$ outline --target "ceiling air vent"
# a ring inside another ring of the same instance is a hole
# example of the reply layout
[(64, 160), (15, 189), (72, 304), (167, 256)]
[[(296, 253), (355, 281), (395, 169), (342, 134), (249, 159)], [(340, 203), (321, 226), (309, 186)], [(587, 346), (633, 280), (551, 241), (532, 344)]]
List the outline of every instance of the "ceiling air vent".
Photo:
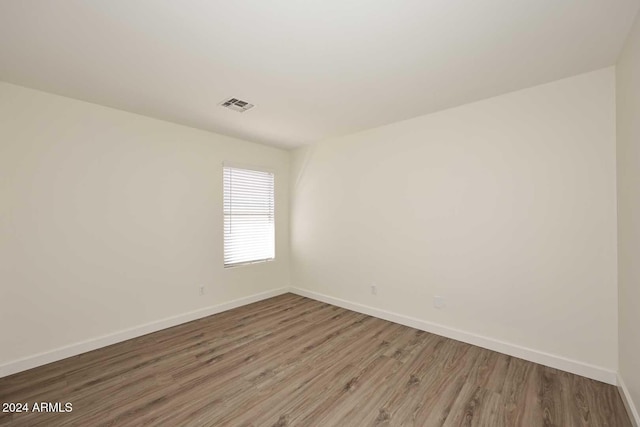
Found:
[(239, 112), (244, 112), (254, 107), (254, 105), (242, 100), (235, 98), (229, 98), (221, 103), (220, 106)]

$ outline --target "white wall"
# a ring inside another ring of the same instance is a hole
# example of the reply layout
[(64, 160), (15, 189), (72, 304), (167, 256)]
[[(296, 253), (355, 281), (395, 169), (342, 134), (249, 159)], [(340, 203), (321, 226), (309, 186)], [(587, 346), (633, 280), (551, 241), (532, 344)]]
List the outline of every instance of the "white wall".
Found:
[(617, 65), (617, 156), (618, 184), (619, 300), (619, 369), (621, 378), (634, 405), (636, 421), (640, 423), (638, 412), (640, 405), (640, 218), (640, 80), (640, 19), (638, 17)]
[[(615, 69), (609, 68), (328, 141), (295, 151), (292, 166), (292, 285), (318, 293), (454, 328), (612, 371), (617, 369), (616, 205), (615, 144)], [(431, 306), (434, 294), (447, 298), (447, 308), (438, 311)], [(370, 295), (369, 287), (375, 281), (379, 295)]]
[[(288, 228), (289, 152), (279, 150), (149, 118), (0, 82), (0, 367), (18, 359), (176, 315), (289, 285), (289, 241)], [(221, 161), (272, 167), (276, 173), (277, 254), (275, 262), (223, 269), (222, 186)], [(206, 285), (205, 296), (199, 296), (199, 285)]]
[[(617, 330), (614, 70), (610, 68), (325, 142), (295, 152), (292, 174), (292, 268), (294, 286), (612, 370), (617, 370)], [(288, 191), (289, 153), (198, 130), (0, 82), (0, 334), (0, 366), (53, 349), (288, 285), (289, 277)], [(221, 161), (268, 166), (277, 172), (277, 261), (233, 269), (222, 269)], [(631, 211), (637, 204), (637, 147), (630, 144), (637, 136), (638, 89), (629, 77), (638, 66), (638, 26), (619, 68), (619, 123), (621, 292), (620, 303), (621, 372), (637, 397), (638, 379), (630, 364), (639, 347), (631, 325), (639, 324), (633, 301), (638, 301), (637, 270), (630, 259), (639, 242)], [(447, 308), (439, 311), (431, 306), (435, 294), (447, 297)], [(368, 293), (372, 282), (378, 284), (378, 296)], [(208, 287), (205, 296), (197, 295), (200, 284)]]

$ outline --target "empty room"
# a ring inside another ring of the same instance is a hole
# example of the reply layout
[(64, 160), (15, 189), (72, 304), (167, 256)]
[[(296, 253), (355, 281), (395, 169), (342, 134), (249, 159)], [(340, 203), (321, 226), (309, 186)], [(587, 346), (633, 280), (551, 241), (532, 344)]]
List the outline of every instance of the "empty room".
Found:
[(93, 0), (0, 0), (0, 426), (560, 426), (640, 426), (640, 0), (271, 0)]

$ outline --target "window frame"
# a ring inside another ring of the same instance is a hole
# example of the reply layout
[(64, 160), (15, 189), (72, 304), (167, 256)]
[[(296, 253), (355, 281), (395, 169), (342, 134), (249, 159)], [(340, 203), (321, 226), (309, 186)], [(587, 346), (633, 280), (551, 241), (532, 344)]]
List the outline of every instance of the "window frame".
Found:
[[(265, 167), (224, 161), (222, 164), (222, 193), (223, 237), (223, 264), (224, 268), (233, 268), (242, 266), (267, 263), (275, 261), (276, 257), (276, 188), (277, 175), (273, 169)], [(226, 173), (225, 169), (235, 169), (244, 170), (252, 172), (263, 172), (271, 175), (273, 182), (271, 192), (272, 207), (270, 213), (272, 217), (272, 234), (271, 239), (272, 245), (272, 257), (268, 258), (263, 258), (236, 262), (227, 264), (225, 260), (227, 257), (227, 238), (226, 223), (227, 215), (232, 215), (231, 213), (227, 214), (226, 209), (226, 186), (227, 184), (225, 179)]]

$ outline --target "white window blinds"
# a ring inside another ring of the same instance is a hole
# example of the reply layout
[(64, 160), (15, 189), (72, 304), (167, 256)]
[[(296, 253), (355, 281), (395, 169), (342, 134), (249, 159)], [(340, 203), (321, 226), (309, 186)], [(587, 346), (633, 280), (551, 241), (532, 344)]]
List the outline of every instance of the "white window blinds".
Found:
[(229, 266), (270, 260), (274, 259), (275, 254), (274, 209), (274, 173), (223, 166), (224, 203), (224, 265)]

